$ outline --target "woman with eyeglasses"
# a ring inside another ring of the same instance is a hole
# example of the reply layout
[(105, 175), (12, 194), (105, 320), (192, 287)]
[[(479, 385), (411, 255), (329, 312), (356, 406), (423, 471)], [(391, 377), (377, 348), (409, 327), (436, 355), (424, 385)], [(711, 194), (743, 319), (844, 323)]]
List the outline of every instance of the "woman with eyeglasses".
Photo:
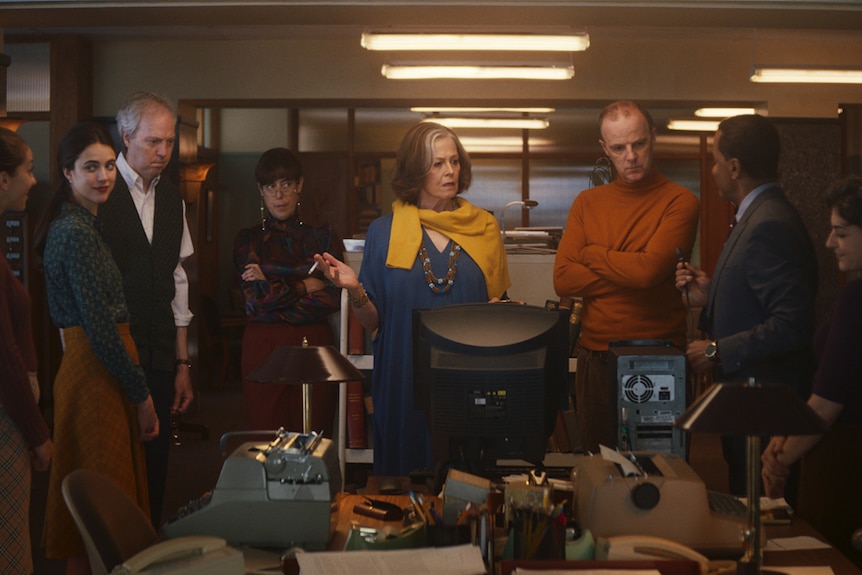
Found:
[[(235, 241), (234, 260), (244, 298), (248, 322), (243, 335), (241, 368), (248, 429), (267, 430), (283, 427), (290, 431), (303, 431), (301, 386), (252, 382), (247, 378), (278, 346), (301, 346), (304, 338), (311, 346), (334, 345), (333, 331), (327, 318), (339, 309), (340, 291), (318, 271), (311, 271), (315, 253), (328, 252), (343, 260), (343, 251), (340, 239), (330, 225), (314, 226), (304, 222), (299, 212), (304, 182), (300, 160), (294, 152), (285, 148), (273, 148), (263, 153), (254, 171), (258, 185), (261, 219), (259, 224), (240, 231)], [(332, 432), (337, 402), (337, 385), (313, 385), (311, 428), (316, 431)]]

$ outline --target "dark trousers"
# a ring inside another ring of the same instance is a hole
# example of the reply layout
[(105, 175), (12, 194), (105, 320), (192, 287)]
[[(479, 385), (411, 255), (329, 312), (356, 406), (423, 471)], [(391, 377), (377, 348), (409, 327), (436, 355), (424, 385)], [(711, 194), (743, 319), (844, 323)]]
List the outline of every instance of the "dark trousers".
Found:
[(600, 444), (612, 448), (617, 447), (619, 443), (615, 421), (615, 406), (612, 406), (609, 377), (609, 366), (606, 351), (590, 351), (581, 347), (578, 352), (578, 358), (575, 388), (575, 401), (577, 420), (585, 452), (598, 453)]
[(160, 432), (158, 437), (144, 442), (145, 450), (150, 507), (150, 513), (153, 524), (158, 531), (161, 524), (162, 509), (164, 501), (165, 487), (167, 475), (169, 450), (171, 442), (171, 407), (173, 403), (175, 374), (171, 372), (150, 370), (145, 370), (147, 381), (159, 421)]

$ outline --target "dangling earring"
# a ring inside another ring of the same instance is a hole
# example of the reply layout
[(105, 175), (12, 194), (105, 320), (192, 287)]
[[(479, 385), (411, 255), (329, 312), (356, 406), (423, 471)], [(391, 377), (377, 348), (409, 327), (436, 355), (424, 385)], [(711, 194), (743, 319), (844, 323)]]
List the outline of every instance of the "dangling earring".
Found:
[(300, 212), (301, 201), (300, 203), (299, 198), (300, 200), (299, 192), (297, 192), (297, 202), (295, 210), (297, 220), (299, 225), (302, 226), (303, 224)]
[(260, 196), (260, 209), (261, 227), (261, 231), (265, 231), (266, 227), (265, 218), (266, 220), (265, 211), (265, 206), (264, 201), (262, 196)]

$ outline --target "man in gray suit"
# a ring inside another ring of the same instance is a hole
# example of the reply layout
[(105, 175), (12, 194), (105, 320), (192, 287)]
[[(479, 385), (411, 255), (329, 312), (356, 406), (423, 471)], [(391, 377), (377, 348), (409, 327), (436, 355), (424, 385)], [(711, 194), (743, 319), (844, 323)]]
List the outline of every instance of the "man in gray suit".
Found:
[[(810, 348), (814, 329), (814, 303), (818, 281), (816, 258), (810, 237), (798, 213), (787, 200), (777, 181), (780, 148), (777, 130), (766, 118), (758, 115), (745, 115), (725, 119), (719, 126), (713, 145), (714, 164), (712, 171), (722, 198), (736, 206), (735, 222), (720, 255), (712, 278), (689, 264), (678, 264), (675, 283), (681, 291), (687, 290), (691, 305), (703, 308), (697, 327), (708, 334), (708, 339), (691, 341), (686, 352), (691, 371), (700, 374), (712, 371), (714, 381), (724, 383), (744, 383), (753, 377), (757, 383), (787, 384), (806, 397), (814, 369), (814, 359)], [(730, 491), (737, 495), (745, 495), (745, 443), (743, 438), (724, 437), (722, 441), (725, 460), (729, 467)]]

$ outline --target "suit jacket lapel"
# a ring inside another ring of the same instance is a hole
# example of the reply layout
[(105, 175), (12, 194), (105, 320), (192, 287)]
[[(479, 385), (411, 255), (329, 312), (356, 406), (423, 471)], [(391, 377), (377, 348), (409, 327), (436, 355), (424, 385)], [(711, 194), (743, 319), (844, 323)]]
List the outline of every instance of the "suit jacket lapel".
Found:
[(710, 319), (710, 327), (713, 323), (715, 298), (724, 268), (739, 239), (743, 234), (750, 220), (761, 206), (768, 200), (777, 197), (783, 197), (783, 191), (777, 184), (766, 189), (755, 198), (745, 211), (729, 235), (717, 261), (712, 280), (708, 305), (708, 316)]

